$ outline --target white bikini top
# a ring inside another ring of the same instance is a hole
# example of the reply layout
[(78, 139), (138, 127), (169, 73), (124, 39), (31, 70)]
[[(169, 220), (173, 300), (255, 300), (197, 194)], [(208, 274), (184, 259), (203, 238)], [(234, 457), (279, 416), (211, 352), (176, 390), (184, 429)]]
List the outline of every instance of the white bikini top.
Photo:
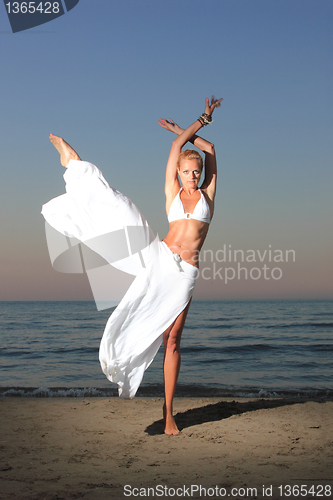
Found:
[(168, 216), (168, 221), (171, 222), (182, 219), (193, 219), (208, 223), (208, 225), (211, 221), (210, 209), (206, 199), (203, 194), (201, 190), (199, 189), (201, 196), (194, 209), (192, 213), (185, 213), (184, 207), (180, 197), (181, 188), (175, 197), (171, 204)]

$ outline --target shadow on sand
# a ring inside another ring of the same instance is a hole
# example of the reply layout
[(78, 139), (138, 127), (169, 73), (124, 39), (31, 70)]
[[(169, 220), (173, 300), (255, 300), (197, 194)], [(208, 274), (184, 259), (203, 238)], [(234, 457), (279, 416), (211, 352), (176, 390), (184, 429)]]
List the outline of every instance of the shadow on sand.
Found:
[[(227, 402), (221, 401), (217, 403), (209, 404), (201, 407), (190, 409), (184, 412), (178, 413), (175, 416), (175, 420), (179, 430), (204, 423), (222, 420), (238, 414), (265, 409), (275, 408), (283, 406), (304, 403), (309, 399), (279, 399), (265, 400), (263, 399), (254, 401), (236, 402), (237, 401)], [(144, 431), (150, 435), (164, 434), (164, 423), (162, 419), (153, 423), (146, 428)], [(316, 401), (320, 403), (324, 401)]]

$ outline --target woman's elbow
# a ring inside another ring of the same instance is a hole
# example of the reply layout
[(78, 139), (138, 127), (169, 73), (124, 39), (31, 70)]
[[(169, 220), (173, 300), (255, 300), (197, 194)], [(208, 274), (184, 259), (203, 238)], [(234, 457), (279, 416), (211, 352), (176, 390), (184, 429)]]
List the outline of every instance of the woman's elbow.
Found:
[(170, 152), (171, 152), (178, 155), (181, 153), (181, 149), (182, 145), (178, 139), (178, 136), (172, 143)]
[(213, 143), (209, 143), (209, 144), (206, 149), (206, 151), (208, 154), (215, 155), (215, 147)]

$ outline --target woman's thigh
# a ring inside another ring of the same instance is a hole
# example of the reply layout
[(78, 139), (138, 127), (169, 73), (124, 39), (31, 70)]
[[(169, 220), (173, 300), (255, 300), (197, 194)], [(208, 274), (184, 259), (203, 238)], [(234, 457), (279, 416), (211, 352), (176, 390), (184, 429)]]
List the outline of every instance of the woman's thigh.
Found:
[(190, 305), (192, 298), (191, 298), (185, 309), (181, 312), (173, 323), (164, 333), (163, 335), (164, 347), (166, 348), (168, 343), (175, 344), (179, 347), (182, 333)]

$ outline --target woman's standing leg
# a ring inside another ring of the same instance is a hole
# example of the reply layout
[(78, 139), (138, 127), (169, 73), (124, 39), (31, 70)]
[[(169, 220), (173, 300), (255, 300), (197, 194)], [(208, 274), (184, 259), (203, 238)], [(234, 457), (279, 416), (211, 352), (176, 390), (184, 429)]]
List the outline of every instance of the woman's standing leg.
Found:
[(180, 368), (181, 360), (180, 345), (181, 337), (186, 318), (190, 305), (191, 299), (186, 307), (171, 326), (163, 333), (164, 349), (164, 363), (163, 367), (164, 373), (165, 399), (163, 410), (165, 425), (165, 433), (171, 435), (175, 435), (179, 433), (178, 429), (173, 416), (173, 401)]

